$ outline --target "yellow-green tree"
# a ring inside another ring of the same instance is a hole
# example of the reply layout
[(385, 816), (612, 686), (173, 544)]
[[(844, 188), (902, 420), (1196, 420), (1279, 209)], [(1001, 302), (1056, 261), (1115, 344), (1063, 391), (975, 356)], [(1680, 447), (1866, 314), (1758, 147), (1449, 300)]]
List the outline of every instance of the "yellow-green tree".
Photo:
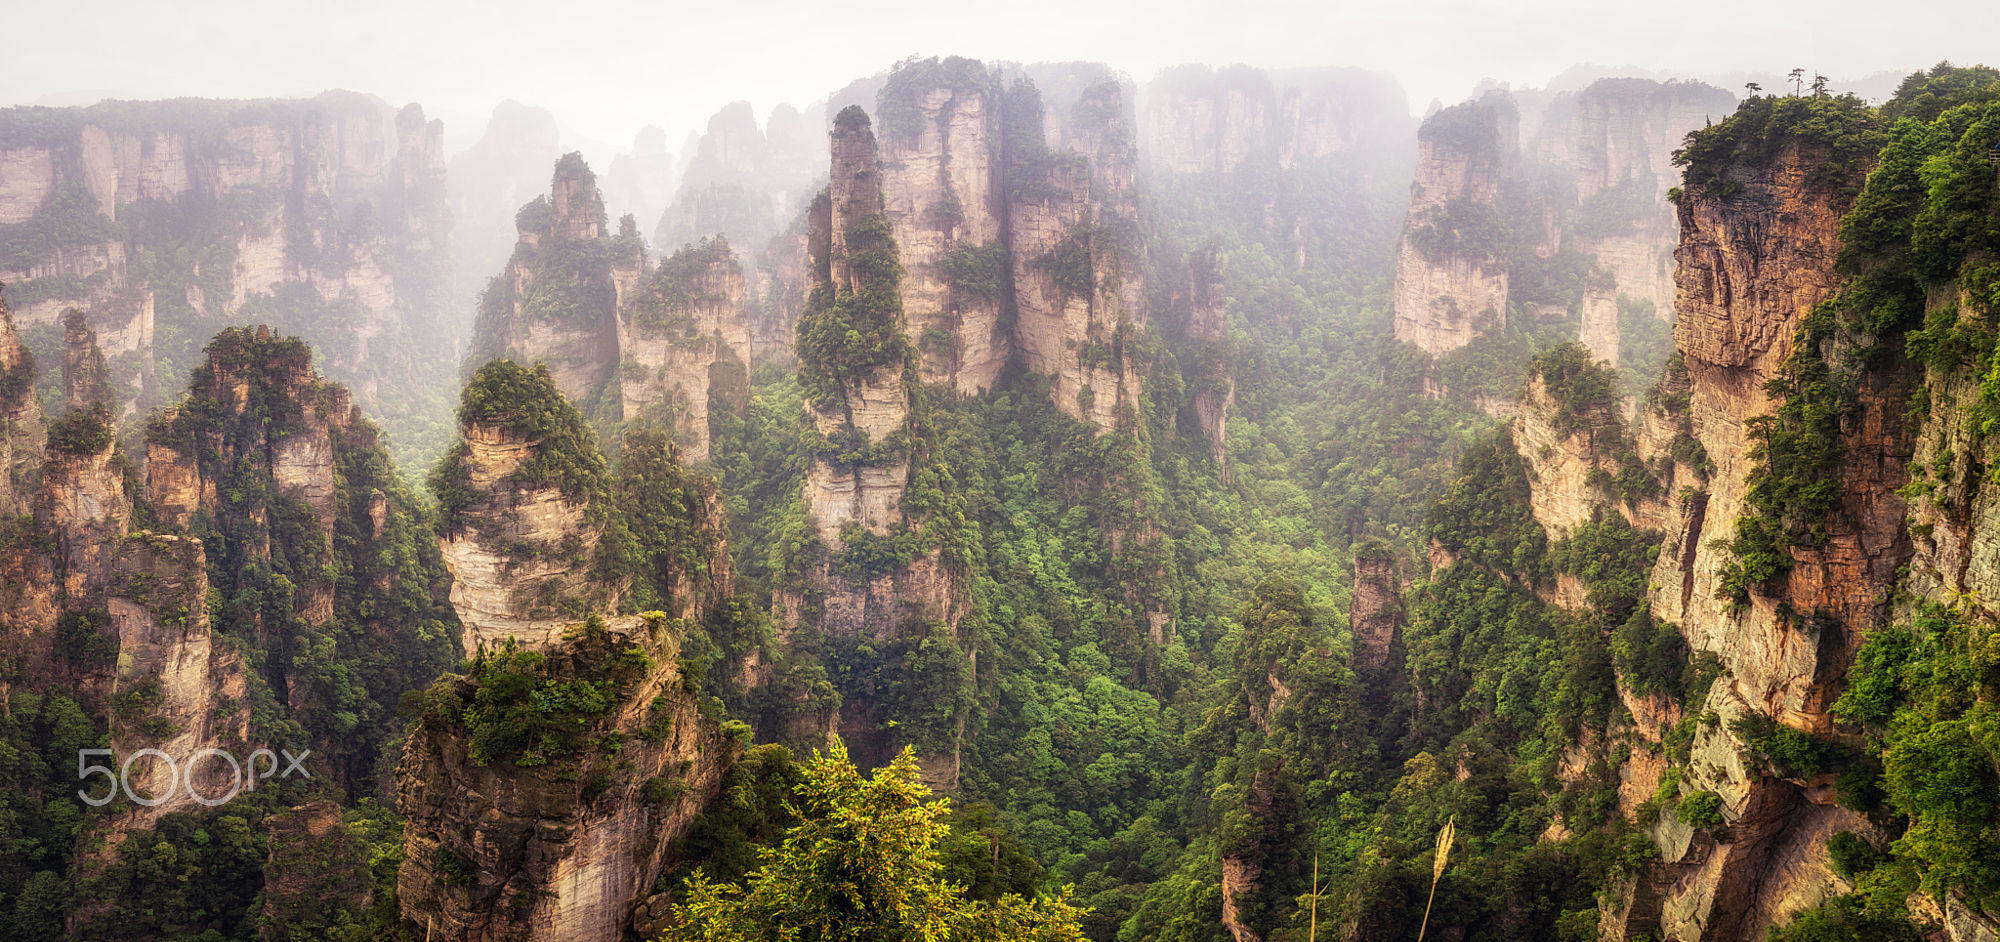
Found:
[(686, 885), (663, 942), (1082, 942), (1080, 920), (1084, 911), (1068, 902), (1068, 893), (1030, 900), (1011, 893), (991, 902), (968, 899), (964, 888), (944, 881), (936, 845), (948, 832), (946, 799), (930, 800), (930, 790), (918, 781), (918, 765), (910, 749), (868, 778), (859, 772), (838, 743), (806, 764), (794, 812), (800, 823), (789, 830), (777, 848), (762, 851), (763, 861), (743, 885), (711, 883), (698, 870)]

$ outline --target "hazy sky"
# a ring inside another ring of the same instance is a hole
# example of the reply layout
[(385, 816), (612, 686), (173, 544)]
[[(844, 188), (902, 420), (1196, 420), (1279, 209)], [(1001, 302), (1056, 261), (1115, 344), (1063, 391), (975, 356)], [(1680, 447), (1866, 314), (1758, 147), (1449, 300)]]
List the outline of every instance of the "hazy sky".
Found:
[(0, 39), (0, 103), (74, 103), (105, 95), (130, 98), (299, 96), (337, 87), (370, 92), (398, 105), (415, 100), (446, 121), (453, 150), (476, 137), (494, 103), (509, 97), (549, 108), (571, 133), (624, 146), (644, 123), (667, 127), (671, 147), (728, 100), (747, 99), (763, 114), (778, 101), (804, 103), (910, 55), (960, 54), (984, 59), (1104, 61), (1143, 81), (1164, 66), (1191, 61), (1279, 66), (1352, 65), (1392, 71), (1419, 112), (1434, 97), (1457, 101), (1483, 76), (1533, 86), (1577, 62), (1703, 72), (1808, 68), (1841, 78), (1952, 60), (2000, 62), (2000, 2), (1991, 0), (1668, 0), (1639, 4), (1608, 0), (1143, 0), (1009, 0), (1003, 3), (900, 0), (715, 0), (700, 3), (609, 0), (354, 0), (305, 4), (260, 0), (9, 0)]

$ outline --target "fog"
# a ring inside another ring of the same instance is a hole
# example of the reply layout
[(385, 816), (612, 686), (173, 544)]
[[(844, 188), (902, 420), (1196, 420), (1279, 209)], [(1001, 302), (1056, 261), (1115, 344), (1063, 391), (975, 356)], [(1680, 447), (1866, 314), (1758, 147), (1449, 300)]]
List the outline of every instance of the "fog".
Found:
[(1267, 66), (1353, 65), (1393, 72), (1409, 92), (1412, 108), (1461, 99), (1482, 79), (1536, 86), (1577, 63), (1710, 76), (1802, 68), (1844, 78), (1928, 65), (1942, 57), (1969, 62), (1989, 58), (2000, 27), (2000, 5), (1986, 0), (1923, 0), (1885, 5), (1843, 0), (1822, 3), (1707, 0), (1642, 5), (1581, 0), (1487, 3), (1464, 0), (1149, 0), (1142, 2), (1023, 0), (1002, 5), (896, 0), (549, 4), (522, 0), (286, 4), (225, 0), (167, 3), (115, 0), (101, 3), (11, 3), (0, 63), (0, 104), (81, 104), (100, 98), (303, 96), (336, 87), (368, 92), (395, 103), (416, 101), (445, 122), (451, 152), (476, 139), (495, 103), (509, 97), (549, 109), (562, 122), (568, 146), (625, 148), (644, 124), (664, 126), (672, 147), (724, 102), (749, 99), (763, 114), (779, 102), (805, 103), (905, 56), (951, 54), (1022, 61), (1085, 59), (1107, 62), (1140, 80), (1181, 61)]

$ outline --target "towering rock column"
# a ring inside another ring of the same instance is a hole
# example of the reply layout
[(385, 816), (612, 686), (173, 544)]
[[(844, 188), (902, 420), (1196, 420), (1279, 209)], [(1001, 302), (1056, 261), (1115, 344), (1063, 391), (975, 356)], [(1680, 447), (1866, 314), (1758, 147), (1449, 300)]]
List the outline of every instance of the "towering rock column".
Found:
[[(1120, 427), (1122, 410), (1138, 407), (1139, 377), (1131, 345), (1145, 325), (1139, 277), (1143, 256), (1132, 208), (1117, 198), (1130, 192), (1131, 161), (1118, 161), (1119, 171), (1100, 180), (1091, 157), (1071, 151), (1050, 152), (1042, 133), (1038, 103), (1018, 110), (1035, 116), (1009, 129), (1009, 161), (1017, 182), (1009, 202), (1009, 229), (1017, 315), (1015, 337), (1026, 368), (1051, 377), (1054, 402), (1064, 412), (1108, 432)], [(1009, 94), (1035, 95), (1032, 87), (1016, 87)], [(1129, 149), (1131, 137), (1125, 133), (1119, 146)], [(1103, 133), (1106, 148), (1119, 139)]]
[(1893, 371), (1864, 371), (1856, 421), (1843, 424), (1842, 460), (1836, 475), (1840, 508), (1824, 522), (1828, 539), (1816, 547), (1790, 547), (1790, 572), (1734, 601), (1722, 584), (1737, 520), (1745, 514), (1753, 458), (1752, 421), (1777, 406), (1765, 387), (1792, 351), (1799, 324), (1816, 305), (1838, 291), (1838, 227), (1860, 179), (1824, 182), (1826, 158), (1792, 145), (1770, 158), (1721, 168), (1742, 191), (1727, 198), (1691, 184), (1681, 202), (1676, 338), (1692, 381), (1692, 428), (1715, 467), (1708, 490), (1678, 502), (1652, 579), (1651, 604), (1655, 616), (1678, 624), (1692, 647), (1718, 655), (1727, 671), (1703, 705), (1724, 721), (1699, 727), (1685, 788), (1717, 791), (1732, 839), (1702, 854), (1673, 819), (1661, 823), (1663, 858), (1676, 875), (1660, 917), (1662, 934), (1674, 940), (1735, 940), (1814, 901), (1829, 879), (1824, 863), (1808, 856), (1833, 830), (1864, 830), (1866, 819), (1836, 806), (1821, 784), (1772, 778), (1747, 760), (1730, 721), (1759, 712), (1795, 729), (1827, 733), (1835, 687), (1859, 635), (1880, 621), (1894, 572), (1910, 558), (1904, 503), (1897, 495), (1911, 447)]
[(1379, 681), (1391, 666), (1391, 651), (1395, 645), (1402, 616), (1401, 585), (1396, 573), (1396, 562), (1393, 552), (1387, 544), (1380, 541), (1371, 541), (1356, 548), (1354, 559), (1354, 594), (1350, 609), (1350, 624), (1353, 647), (1353, 664), (1357, 673), (1368, 679)]
[(744, 313), (745, 283), (737, 258), (726, 241), (718, 237), (682, 248), (661, 263), (620, 306), (619, 320), (623, 357), (619, 374), (623, 418), (665, 424), (682, 444), (682, 456), (689, 461), (701, 461), (709, 455), (711, 405), (738, 410), (747, 402), (751, 342), (748, 318)]
[(1219, 467), (1226, 467), (1227, 450), (1226, 431), (1228, 412), (1234, 401), (1235, 379), (1228, 343), (1221, 264), (1216, 248), (1210, 247), (1197, 253), (1190, 261), (1189, 319), (1186, 334), (1189, 348), (1193, 355), (1183, 366), (1188, 375), (1191, 402), (1199, 430), (1209, 443), (1211, 455)]
[(1419, 132), (1418, 161), (1410, 199), (1410, 209), (1398, 257), (1393, 303), (1395, 336), (1435, 355), (1457, 350), (1485, 331), (1506, 326), (1509, 276), (1490, 239), (1503, 170), (1516, 151), (1518, 131), (1517, 111), (1508, 96), (1495, 94), (1440, 111), (1425, 122)]
[(18, 339), (12, 316), (4, 300), (0, 300), (0, 516), (21, 516), (31, 512), (34, 504), (33, 483), (41, 466), (45, 435), (41, 410), (34, 389), (35, 366), (32, 356)]
[[(800, 330), (801, 371), (814, 388), (811, 415), (817, 432), (826, 440), (881, 454), (855, 461), (821, 455), (807, 471), (806, 503), (821, 542), (836, 547), (845, 527), (880, 536), (904, 521), (900, 503), (909, 478), (908, 438), (913, 391), (905, 386), (913, 377), (896, 275), (896, 247), (885, 220), (873, 131), (866, 115), (857, 106), (839, 114), (832, 136), (832, 167), (827, 201), (813, 210), (814, 296)], [(830, 605), (829, 622), (859, 624), (863, 612), (835, 613), (846, 605)]]
[[(913, 411), (919, 371), (904, 321), (896, 243), (886, 220), (873, 131), (866, 113), (852, 106), (836, 117), (832, 141), (832, 169), (828, 192), (813, 206), (809, 238), (815, 287), (799, 327), (800, 376), (807, 389), (809, 412), (821, 443), (807, 472), (802, 496), (819, 545), (807, 565), (805, 593), (782, 593), (778, 603), (782, 623), (812, 628), (840, 644), (863, 642), (881, 648), (918, 639), (940, 626), (954, 635), (964, 606), (956, 571), (947, 564), (942, 548), (921, 538), (923, 523), (904, 502), (914, 466), (928, 446)], [(884, 705), (855, 690), (845, 690), (837, 727), (860, 761), (878, 764), (889, 759), (913, 731), (890, 722)], [(949, 788), (957, 779), (957, 735), (949, 730), (917, 743), (929, 783)]]
[(473, 367), (495, 358), (511, 357), (525, 364), (545, 362), (563, 394), (580, 403), (590, 403), (614, 376), (619, 360), (618, 292), (603, 205), (593, 174), (578, 153), (570, 153), (556, 163), (549, 194), (525, 205), (516, 216), (519, 241), (506, 269), (488, 287), (481, 300), (474, 338)]
[(967, 81), (930, 83), (916, 76), (897, 75), (883, 93), (885, 125), (879, 140), (883, 212), (889, 222), (905, 272), (901, 289), (909, 334), (916, 340), (924, 380), (944, 383), (968, 395), (993, 388), (1011, 348), (1000, 318), (1004, 302), (1005, 214), (1002, 197), (1000, 102), (975, 64)]

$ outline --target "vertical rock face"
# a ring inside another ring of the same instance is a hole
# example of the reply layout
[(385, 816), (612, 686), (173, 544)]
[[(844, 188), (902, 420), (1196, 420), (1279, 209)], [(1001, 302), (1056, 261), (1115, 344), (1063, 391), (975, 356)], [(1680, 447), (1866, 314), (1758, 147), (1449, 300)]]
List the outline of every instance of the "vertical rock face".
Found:
[(1287, 169), (1336, 155), (1353, 153), (1408, 134), (1410, 121), (1404, 94), (1388, 76), (1351, 69), (1288, 70), (1267, 73), (1241, 66), (1218, 70), (1190, 65), (1167, 70), (1145, 87), (1139, 104), (1141, 151), (1149, 173), (1183, 175), (1234, 172), (1259, 159), (1273, 159)]
[[(248, 674), (236, 649), (214, 640), (208, 612), (209, 585), (203, 543), (195, 538), (143, 532), (114, 538), (106, 612), (118, 650), (112, 698), (120, 707), (113, 711), (111, 725), (114, 750), (122, 768), (125, 758), (142, 749), (158, 749), (174, 761), (133, 762), (130, 786), (135, 793), (167, 799), (154, 807), (139, 807), (118, 822), (120, 828), (146, 828), (167, 813), (201, 810), (202, 803), (227, 797), (239, 782), (228, 762), (212, 756), (196, 761), (204, 749), (219, 749), (242, 756), (252, 739)], [(186, 781), (173, 782), (175, 769), (186, 772)]]
[(57, 559), (64, 572), (65, 592), (75, 598), (89, 597), (103, 590), (121, 539), (131, 526), (134, 504), (126, 491), (121, 458), (112, 437), (107, 414), (100, 405), (94, 411), (75, 413), (56, 425), (57, 432), (43, 469), (48, 514), (54, 535)]
[(474, 331), (473, 365), (506, 356), (523, 363), (546, 363), (564, 395), (585, 404), (596, 398), (614, 374), (619, 359), (618, 296), (613, 275), (613, 250), (605, 231), (605, 213), (593, 174), (576, 152), (557, 161), (549, 194), (526, 204), (515, 217), (519, 238), (512, 258), (483, 294)]
[[(447, 457), (447, 475), (456, 480), (443, 529), (442, 558), (452, 577), (450, 599), (463, 628), (462, 645), (470, 653), (511, 639), (530, 646), (541, 644), (579, 611), (614, 608), (625, 588), (622, 582), (604, 583), (592, 577), (593, 560), (604, 532), (607, 497), (603, 491), (603, 463), (580, 423), (538, 425), (522, 415), (533, 406), (505, 400), (531, 397), (545, 405), (555, 394), (548, 374), (500, 362), (481, 371), (469, 389), (481, 389), (493, 376), (520, 377), (525, 389), (491, 381), (495, 401), (484, 403), (482, 414), (461, 414), (461, 442)], [(581, 470), (560, 478), (543, 468), (572, 464)]]
[(628, 420), (652, 420), (673, 430), (687, 459), (699, 462), (708, 456), (712, 399), (735, 411), (746, 406), (752, 343), (749, 319), (744, 310), (746, 292), (742, 271), (728, 243), (720, 237), (684, 248), (662, 261), (619, 312), (621, 344), (624, 358), (619, 371), (623, 416)]
[(826, 111), (822, 105), (810, 105), (802, 112), (784, 105), (774, 110), (765, 126), (760, 128), (750, 104), (739, 101), (726, 106), (711, 117), (704, 133), (691, 136), (682, 155), (680, 187), (664, 212), (644, 219), (656, 220), (653, 243), (662, 252), (721, 234), (738, 247), (761, 248), (781, 226), (779, 221), (795, 214), (807, 202), (825, 168), (824, 136)]
[(1620, 475), (1646, 472), (1640, 460), (1642, 442), (1630, 432), (1614, 397), (1591, 403), (1562, 403), (1551, 390), (1551, 378), (1535, 370), (1515, 410), (1512, 423), (1513, 440), (1529, 471), (1531, 513), (1552, 540), (1561, 539), (1602, 512), (1617, 513), (1639, 528), (1659, 528), (1668, 511), (1658, 498), (1618, 494), (1613, 480)]
[(1675, 215), (1664, 194), (1679, 181), (1671, 160), (1688, 133), (1728, 114), (1736, 104), (1733, 94), (1698, 82), (1661, 82), (1639, 79), (1603, 79), (1572, 95), (1560, 96), (1546, 108), (1530, 152), (1533, 159), (1574, 189), (1575, 207), (1571, 227), (1574, 243), (1608, 278), (1585, 292), (1582, 341), (1601, 358), (1617, 365), (1619, 299), (1651, 305), (1655, 316), (1671, 321), (1674, 312), (1673, 255), (1678, 236)]
[(1674, 940), (1746, 938), (1824, 895), (1829, 876), (1814, 850), (1833, 829), (1862, 830), (1866, 820), (1832, 805), (1822, 789), (1808, 789), (1748, 768), (1727, 720), (1759, 712), (1795, 728), (1824, 733), (1832, 725), (1827, 710), (1855, 638), (1878, 622), (1892, 575), (1911, 555), (1898, 496), (1911, 446), (1895, 406), (1903, 397), (1880, 384), (1894, 380), (1877, 373), (1863, 385), (1859, 420), (1842, 430), (1846, 456), (1839, 470), (1840, 511), (1826, 521), (1828, 539), (1822, 547), (1791, 549), (1794, 565), (1781, 584), (1753, 590), (1742, 607), (1733, 606), (1720, 582), (1736, 520), (1745, 513), (1752, 445), (1747, 423), (1775, 406), (1764, 386), (1790, 351), (1801, 319), (1840, 286), (1835, 270), (1839, 222), (1851, 197), (1808, 179), (1817, 158), (1790, 147), (1761, 165), (1733, 167), (1729, 180), (1743, 191), (1727, 200), (1693, 187), (1681, 203), (1676, 338), (1691, 379), (1692, 432), (1715, 465), (1708, 491), (1677, 502), (1652, 582), (1651, 609), (1661, 619), (1676, 622), (1694, 649), (1716, 653), (1727, 671), (1703, 705), (1725, 719), (1696, 734), (1690, 786), (1720, 793), (1733, 838), (1702, 853), (1690, 853), (1684, 841), (1665, 855), (1674, 882), (1663, 903), (1660, 930)]
[(34, 482), (41, 466), (45, 435), (40, 407), (34, 389), (34, 357), (21, 343), (4, 299), (0, 299), (0, 516), (17, 517), (30, 513), (34, 503)]
[(1005, 253), (999, 104), (985, 82), (939, 83), (931, 87), (901, 87), (908, 81), (891, 83), (897, 107), (883, 109), (885, 127), (879, 156), (884, 207), (905, 271), (902, 289), (907, 329), (917, 339), (924, 380), (946, 383), (967, 394), (992, 388), (1009, 352), (1000, 322), (1003, 297), (998, 285), (988, 284), (992, 259)]
[[(634, 910), (666, 868), (668, 850), (719, 791), (722, 777), (739, 747), (697, 704), (698, 694), (678, 668), (680, 637), (669, 618), (633, 616), (574, 626), (543, 649), (532, 668), (496, 655), (494, 670), (525, 671), (531, 684), (584, 680), (604, 684), (613, 702), (588, 718), (588, 736), (568, 750), (537, 743), (536, 760), (486, 744), (464, 719), (482, 688), (477, 661), (474, 676), (447, 678), (430, 699), (452, 706), (429, 710), (406, 744), (397, 777), (398, 803), (407, 821), (397, 889), (403, 917), (437, 940), (537, 940), (628, 938)], [(593, 744), (609, 737), (623, 742), (615, 757)]]
[(1489, 237), (1503, 174), (1517, 149), (1518, 119), (1513, 102), (1500, 93), (1440, 111), (1425, 122), (1420, 131), (1417, 167), (1411, 190), (1409, 215), (1398, 257), (1393, 301), (1395, 336), (1435, 355), (1463, 347), (1482, 332), (1506, 326), (1509, 276)]
[(604, 193), (610, 216), (617, 217), (628, 213), (641, 221), (658, 219), (674, 196), (674, 162), (668, 150), (665, 130), (649, 125), (635, 135), (632, 150), (613, 159), (604, 177)]
[(1051, 395), (1059, 409), (1106, 432), (1135, 422), (1140, 386), (1134, 343), (1147, 326), (1143, 282), (1144, 253), (1134, 204), (1136, 159), (1129, 107), (1117, 82), (1088, 87), (1063, 121), (1069, 141), (1093, 150), (1050, 150), (1038, 101), (1026, 98), (1033, 90), (1018, 88), (1009, 93), (1023, 98), (1010, 133), (1010, 172), (1015, 175), (1008, 222), (1016, 314), (1015, 340), (1023, 366), (1052, 379)]
[(751, 345), (751, 321), (742, 266), (726, 239), (719, 236), (682, 248), (649, 270), (634, 218), (623, 218), (615, 235), (608, 233), (603, 205), (592, 172), (574, 152), (558, 161), (549, 194), (525, 205), (517, 216), (520, 238), (513, 257), (482, 298), (469, 367), (503, 358), (546, 365), (561, 392), (602, 425), (641, 420), (671, 428), (691, 460), (707, 456), (711, 404), (736, 409), (746, 404)]
[(305, 343), (261, 328), (230, 328), (213, 339), (179, 409), (156, 416), (147, 426), (146, 492), (155, 522), (161, 529), (204, 534), (217, 627), (248, 653), (275, 708), (313, 737), (294, 748), (311, 747), (323, 765), (315, 770), (344, 786), (366, 790), (380, 746), (394, 728), (383, 720), (387, 706), (451, 661), (457, 628), (443, 597), (443, 571), (414, 500), (395, 478), (375, 427), (353, 406), (345, 389), (320, 377)]
[(1391, 654), (1401, 622), (1401, 583), (1397, 575), (1394, 555), (1385, 544), (1376, 543), (1357, 548), (1354, 561), (1355, 585), (1350, 611), (1350, 625), (1354, 648), (1352, 662), (1357, 673), (1377, 680), (1391, 665)]
[(1743, 181), (1749, 198), (1725, 200), (1696, 194), (1681, 207), (1676, 339), (1690, 375), (1693, 431), (1716, 466), (1706, 501), (1687, 507), (1676, 519), (1681, 545), (1672, 540), (1655, 573), (1654, 609), (1665, 619), (1678, 622), (1695, 647), (1721, 652), (1745, 701), (1806, 729), (1823, 727), (1825, 676), (1816, 668), (1821, 649), (1777, 615), (1781, 601), (1803, 612), (1828, 611), (1858, 631), (1872, 623), (1883, 582), (1908, 553), (1895, 547), (1905, 506), (1889, 492), (1901, 484), (1901, 472), (1875, 463), (1908, 455), (1907, 435), (1876, 408), (1867, 429), (1854, 432), (1856, 443), (1886, 443), (1889, 453), (1876, 452), (1845, 471), (1849, 523), (1829, 522), (1833, 531), (1824, 566), (1805, 559), (1776, 598), (1753, 597), (1746, 612), (1732, 613), (1719, 581), (1723, 554), (1712, 546), (1731, 537), (1736, 519), (1744, 513), (1752, 446), (1748, 420), (1770, 413), (1775, 403), (1764, 388), (1791, 350), (1800, 319), (1837, 289), (1838, 227), (1846, 202), (1806, 181), (1808, 160), (1789, 152)]
[[(1257, 70), (1240, 66), (1217, 70), (1191, 65), (1166, 70), (1136, 91), (1137, 164), (1155, 194), (1190, 194), (1230, 216), (1302, 267), (1314, 259), (1373, 267), (1388, 263), (1404, 215), (1415, 154), (1414, 124), (1404, 92), (1389, 75), (1352, 69)], [(1066, 115), (1050, 124), (1060, 132), (1051, 139), (1069, 141)]]
[[(148, 408), (166, 400), (178, 375), (155, 375), (161, 359), (181, 370), (199, 358), (196, 345), (230, 315), (246, 314), (301, 332), (324, 352), (330, 368), (394, 422), (422, 414), (421, 382), (448, 360), (456, 333), (447, 322), (446, 228), (441, 128), (414, 105), (397, 112), (373, 97), (335, 92), (300, 101), (179, 101), (53, 110), (31, 120), (0, 120), (0, 187), (7, 217), (50, 234), (1, 270), (22, 327), (56, 326), (63, 309), (78, 307), (101, 334), (119, 406)], [(53, 360), (62, 351), (60, 330), (50, 330), (42, 352)]]
[(1216, 250), (1211, 247), (1198, 253), (1190, 261), (1189, 317), (1186, 332), (1186, 343), (1192, 354), (1187, 368), (1191, 402), (1199, 431), (1209, 443), (1211, 455), (1219, 466), (1226, 466), (1227, 448), (1226, 431), (1228, 412), (1234, 401), (1235, 375), (1230, 360), (1221, 267)]
[[(878, 459), (843, 462), (822, 455), (808, 467), (804, 499), (819, 539), (827, 546), (840, 546), (842, 529), (852, 526), (876, 536), (905, 521), (901, 505), (910, 470), (907, 448), (888, 448), (891, 436), (908, 437), (912, 390), (906, 389), (903, 357), (891, 356), (836, 378), (838, 400), (816, 404), (811, 416), (819, 435), (889, 452)], [(831, 142), (832, 170), (826, 202), (814, 206), (811, 244), (814, 248), (815, 296), (837, 306), (841, 297), (894, 295), (895, 283), (882, 266), (887, 250), (882, 193), (872, 125), (857, 107), (843, 112), (836, 121)], [(868, 618), (867, 606), (890, 606), (874, 613), (886, 625), (897, 621), (892, 588), (885, 584), (882, 592), (840, 592), (829, 602), (827, 627), (856, 632)], [(900, 311), (881, 310), (867, 329), (883, 334), (875, 342), (892, 350), (907, 350)], [(854, 256), (866, 255), (861, 265)]]
[(94, 332), (89, 327), (80, 311), (73, 309), (64, 313), (65, 353), (63, 371), (66, 406), (71, 410), (86, 409), (99, 402), (108, 406), (116, 401), (109, 384), (105, 361)]

